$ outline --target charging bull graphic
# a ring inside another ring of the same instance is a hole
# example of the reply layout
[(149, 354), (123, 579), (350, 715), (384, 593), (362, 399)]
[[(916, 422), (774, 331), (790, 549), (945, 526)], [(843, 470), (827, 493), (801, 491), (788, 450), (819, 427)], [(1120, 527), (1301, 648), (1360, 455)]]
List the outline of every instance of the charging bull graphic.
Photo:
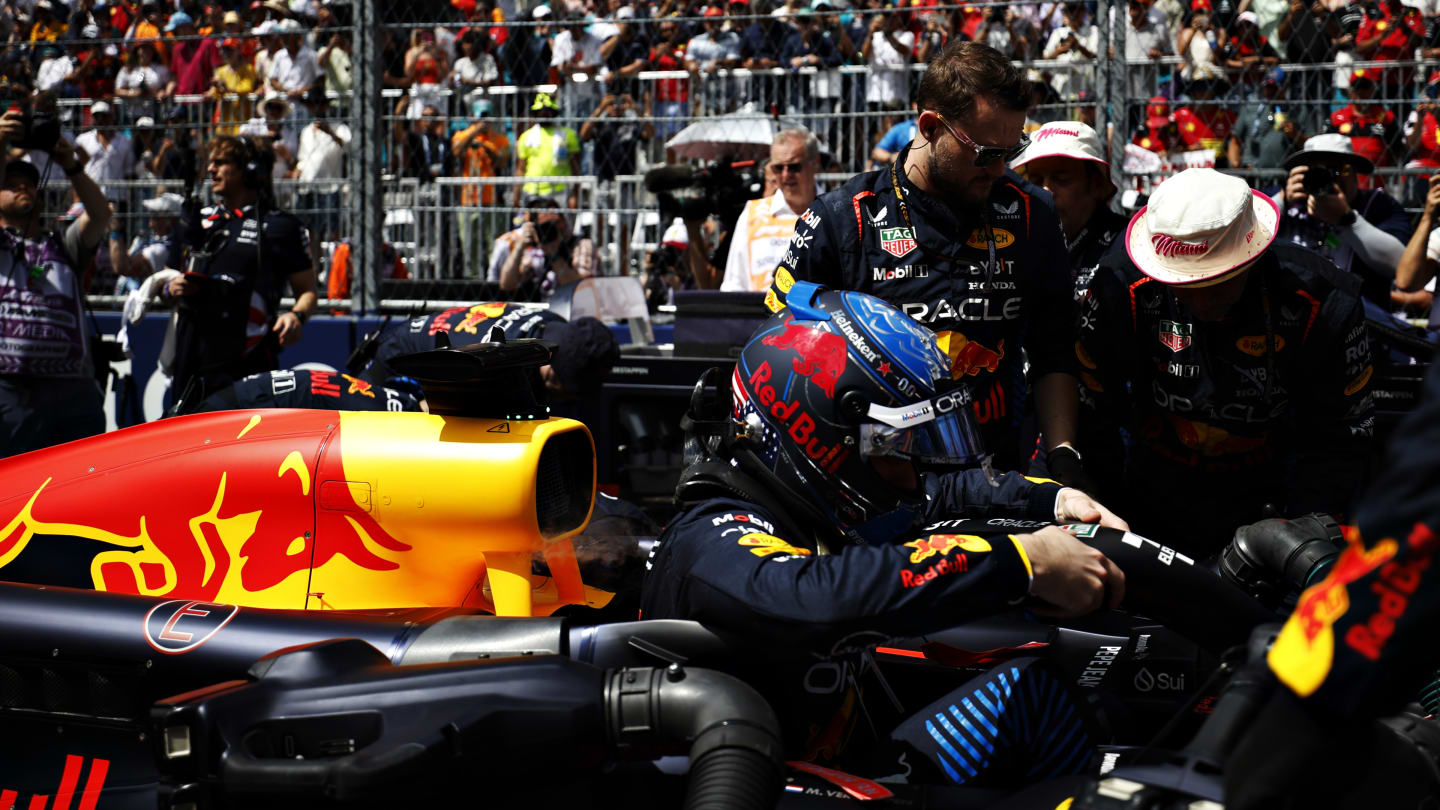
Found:
[[(79, 442), (7, 460), (5, 480), (11, 487), (0, 508), (0, 578), (128, 593), (297, 608), (305, 606), (309, 570), (339, 558), (373, 572), (399, 569), (397, 557), (411, 547), (389, 535), (345, 487), (314, 491), (323, 453), (338, 461), (343, 451), (334, 411), (286, 411), (264, 416), (235, 412), (157, 422), (146, 446), (184, 448), (181, 452), (146, 452), (136, 445), (94, 437), (80, 454), (66, 452)], [(85, 458), (95, 478), (67, 476), (77, 456)], [(317, 494), (330, 508), (316, 510)], [(264, 421), (275, 422), (275, 431), (266, 431)], [(16, 484), (29, 490), (16, 495)]]
[(997, 372), (1000, 361), (1004, 358), (1004, 339), (997, 342), (997, 348), (993, 350), (980, 343), (970, 340), (962, 332), (942, 331), (937, 334), (942, 350), (949, 356), (951, 363), (951, 377), (956, 380), (966, 376), (976, 376), (982, 371)]
[(843, 337), (817, 328), (811, 328), (793, 322), (785, 325), (783, 332), (763, 338), (762, 343), (781, 349), (794, 350), (798, 355), (793, 362), (793, 371), (807, 378), (833, 398), (836, 383), (845, 370), (847, 359), (847, 343)]

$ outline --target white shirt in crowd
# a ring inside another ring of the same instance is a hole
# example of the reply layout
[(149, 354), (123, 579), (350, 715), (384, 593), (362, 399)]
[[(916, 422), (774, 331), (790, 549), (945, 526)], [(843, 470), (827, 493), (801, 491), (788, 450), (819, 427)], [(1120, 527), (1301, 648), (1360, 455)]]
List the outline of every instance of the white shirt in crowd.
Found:
[(124, 198), (124, 189), (116, 186), (105, 186), (106, 181), (123, 180), (130, 177), (134, 170), (134, 155), (130, 138), (118, 132), (112, 133), (108, 144), (102, 143), (98, 131), (92, 129), (81, 134), (75, 141), (75, 146), (83, 150), (88, 157), (84, 170), (89, 177), (103, 187), (107, 198), (115, 200)]
[[(1094, 89), (1094, 64), (1099, 52), (1099, 37), (1098, 26), (1086, 21), (1077, 31), (1063, 24), (1053, 31), (1045, 46), (1043, 57), (1063, 62), (1085, 63), (1085, 67), (1057, 68), (1051, 83), (1062, 98), (1071, 98), (1073, 94)], [(1077, 48), (1056, 55), (1057, 48), (1071, 35), (1075, 36), (1090, 56), (1085, 55)]]
[(317, 53), (307, 47), (301, 47), (292, 58), (288, 50), (280, 49), (273, 57), (268, 78), (278, 81), (286, 91), (299, 89), (311, 86), (320, 78)]
[(793, 236), (796, 222), (803, 211), (792, 210), (786, 202), (783, 191), (777, 191), (772, 197), (749, 201), (736, 223), (720, 289), (724, 291), (765, 291), (769, 286), (775, 269), (781, 262)]
[[(303, 181), (344, 179), (344, 158), (351, 139), (351, 130), (343, 124), (330, 123), (331, 135), (322, 131), (318, 122), (312, 122), (302, 129), (299, 139), (299, 147), (296, 159), (298, 178)], [(331, 193), (339, 189), (337, 183), (328, 187), (319, 187), (310, 190), (324, 193)]]
[(62, 55), (42, 60), (36, 73), (35, 82), (36, 89), (42, 91), (51, 90), (62, 84), (75, 68), (75, 62), (68, 56)]
[(172, 75), (168, 68), (157, 63), (147, 66), (124, 67), (116, 74), (116, 88), (128, 90), (137, 89), (143, 86), (153, 91), (164, 89), (171, 81)]
[(913, 32), (904, 29), (894, 32), (894, 38), (911, 52), (905, 56), (892, 45), (883, 30), (871, 33), (871, 44), (869, 64), (871, 71), (866, 90), (866, 102), (896, 105), (908, 107), (910, 94), (909, 67), (914, 58), (915, 38)]

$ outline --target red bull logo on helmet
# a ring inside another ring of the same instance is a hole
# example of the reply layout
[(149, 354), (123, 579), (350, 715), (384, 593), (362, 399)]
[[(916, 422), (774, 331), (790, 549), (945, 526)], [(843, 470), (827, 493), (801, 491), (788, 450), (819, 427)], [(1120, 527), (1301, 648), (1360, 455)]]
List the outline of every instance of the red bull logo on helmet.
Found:
[(783, 332), (763, 338), (762, 343), (781, 349), (793, 350), (798, 354), (792, 365), (794, 372), (809, 379), (829, 396), (833, 398), (836, 383), (845, 370), (847, 359), (847, 347), (845, 339), (838, 335), (816, 328), (811, 328), (792, 322), (786, 324)]
[[(802, 408), (799, 399), (787, 401), (780, 397), (775, 388), (768, 384), (774, 373), (768, 362), (762, 362), (745, 382), (753, 391), (754, 400), (744, 399), (737, 394), (736, 405), (738, 411), (748, 406), (762, 412), (766, 412), (776, 421), (790, 439), (803, 453), (825, 472), (835, 473), (848, 457), (851, 449), (838, 440), (832, 444), (825, 444), (813, 435), (817, 425), (813, 417)], [(745, 390), (743, 386), (734, 386), (737, 392)], [(735, 374), (740, 374), (738, 365)]]

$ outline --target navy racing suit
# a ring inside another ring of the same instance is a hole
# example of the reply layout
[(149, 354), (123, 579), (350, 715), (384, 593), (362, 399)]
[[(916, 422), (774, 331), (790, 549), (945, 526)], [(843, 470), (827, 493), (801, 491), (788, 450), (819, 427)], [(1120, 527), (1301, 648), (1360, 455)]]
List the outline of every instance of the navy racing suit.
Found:
[(1057, 484), (1036, 482), (1013, 473), (996, 475), (999, 486), (992, 486), (979, 469), (922, 477), (928, 497), (922, 523), (929, 527), (883, 544), (850, 545), (832, 554), (819, 554), (810, 533), (778, 510), (735, 497), (717, 497), (694, 504), (670, 522), (655, 544), (646, 565), (642, 610), (645, 619), (682, 618), (791, 646), (799, 638), (819, 645), (857, 631), (869, 630), (898, 635), (923, 633), (1001, 610), (1029, 593), (1030, 565), (1014, 537), (991, 541), (945, 532), (946, 518), (1003, 518), (1018, 534), (1054, 522)]
[(1221, 321), (1197, 320), (1166, 286), (1143, 275), (1121, 250), (1108, 254), (1082, 303), (1077, 358), (1082, 367), (1082, 414), (1087, 426), (1129, 433), (1127, 467), (1123, 486), (1106, 494), (1138, 534), (1165, 538), (1168, 544), (1200, 556), (1228, 541), (1236, 527), (1260, 519), (1266, 503), (1291, 516), (1313, 511), (1343, 514), (1365, 476), (1374, 417), (1368, 385), (1373, 369), (1357, 281), (1307, 250), (1276, 242), (1247, 274), (1244, 293)]
[[(1029, 562), (1016, 535), (1053, 523), (1057, 484), (1033, 482), (1014, 473), (1000, 474), (994, 488), (979, 469), (923, 478), (928, 501), (920, 526), (884, 544), (848, 545), (828, 555), (784, 504), (756, 491), (754, 479), (692, 504), (667, 526), (647, 559), (640, 615), (645, 619), (691, 619), (740, 640), (729, 665), (763, 692), (780, 715), (790, 750), (807, 759), (845, 761), (890, 736), (936, 765), (932, 777), (966, 784), (1004, 778), (1006, 760), (1064, 770), (1083, 760), (1093, 738), (1077, 732), (1052, 752), (1056, 732), (1067, 731), (1048, 721), (1025, 731), (1010, 727), (1018, 707), (1005, 705), (991, 689), (1002, 689), (1007, 701), (1031, 667), (1017, 660), (955, 690), (940, 706), (968, 701), (973, 690), (998, 698), (984, 707), (983, 725), (995, 733), (969, 740), (926, 710), (895, 726), (931, 698), (935, 683), (898, 686), (902, 700), (880, 698), (890, 689), (868, 652), (886, 639), (924, 634), (1002, 611), (1027, 595), (1032, 575)], [(1089, 724), (1063, 685), (1047, 690), (1082, 730)]]
[(952, 376), (971, 384), (976, 420), (999, 469), (1024, 469), (1032, 442), (1020, 435), (1026, 392), (1021, 354), (1022, 347), (1035, 380), (1051, 372), (1073, 373), (1074, 312), (1071, 276), (1064, 237), (1049, 194), (1010, 171), (994, 182), (983, 216), (959, 213), (939, 198), (919, 190), (901, 171), (908, 149), (890, 167), (856, 176), (841, 188), (820, 196), (798, 220), (790, 248), (777, 269), (766, 302), (777, 311), (794, 281), (811, 281), (836, 289), (855, 290), (882, 298), (937, 333), (952, 362)]

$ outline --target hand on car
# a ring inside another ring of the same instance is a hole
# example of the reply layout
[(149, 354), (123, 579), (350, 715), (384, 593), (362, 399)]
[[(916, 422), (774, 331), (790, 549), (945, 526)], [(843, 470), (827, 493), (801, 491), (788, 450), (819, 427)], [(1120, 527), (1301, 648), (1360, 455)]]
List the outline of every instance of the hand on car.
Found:
[(1057, 494), (1055, 510), (1057, 518), (1064, 521), (1076, 523), (1097, 523), (1103, 526), (1123, 531), (1129, 531), (1128, 523), (1082, 491), (1071, 487), (1065, 487)]
[(1045, 606), (1032, 610), (1038, 615), (1056, 618), (1072, 618), (1087, 614), (1103, 607), (1117, 608), (1124, 598), (1125, 580), (1123, 572), (1100, 551), (1082, 542), (1058, 527), (1047, 527), (1036, 532), (1016, 536), (1030, 561), (1033, 575), (1030, 595), (1044, 602)]

